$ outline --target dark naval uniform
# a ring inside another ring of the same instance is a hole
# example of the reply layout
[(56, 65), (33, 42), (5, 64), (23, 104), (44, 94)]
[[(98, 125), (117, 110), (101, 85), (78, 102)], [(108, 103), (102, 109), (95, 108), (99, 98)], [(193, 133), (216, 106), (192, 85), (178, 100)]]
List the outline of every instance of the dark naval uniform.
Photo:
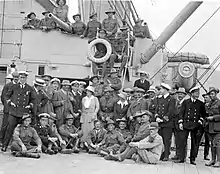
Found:
[(9, 90), (13, 85), (14, 83), (12, 82), (10, 82), (6, 84), (3, 88), (1, 95), (1, 101), (4, 107), (3, 110), (3, 116), (1, 128), (0, 135), (0, 142), (1, 144), (4, 138), (5, 134), (5, 132), (7, 127), (8, 119), (9, 111), (9, 107), (7, 101), (5, 100), (5, 96)]
[[(30, 109), (34, 109), (36, 101), (36, 97), (34, 94), (33, 88), (27, 84), (25, 84), (22, 86), (19, 82), (18, 84), (14, 84), (8, 91), (5, 97), (6, 100), (9, 105), (9, 109), (8, 124), (6, 130), (5, 136), (3, 142), (3, 146), (6, 147), (7, 147), (9, 143), (12, 136), (14, 130), (17, 125), (21, 120), (22, 117), (24, 113), (29, 113), (30, 111)], [(12, 103), (15, 105), (14, 107), (12, 104)]]
[(150, 87), (150, 82), (149, 81), (145, 79), (146, 80), (143, 80), (139, 79), (135, 81), (134, 86), (135, 87), (137, 87), (145, 90), (146, 93), (149, 89)]
[(86, 26), (82, 21), (78, 21), (72, 24), (73, 35), (74, 34), (75, 34), (79, 36), (83, 34), (86, 28)]
[(174, 126), (174, 121), (176, 114), (176, 100), (172, 97), (169, 95), (165, 97), (163, 96), (159, 98), (158, 99), (157, 108), (156, 106), (155, 117), (157, 122), (157, 118), (158, 118), (164, 121), (158, 123), (161, 129), (159, 130), (159, 134), (162, 136), (165, 150), (163, 156), (162, 154), (162, 158), (169, 158), (172, 134)]
[(189, 99), (184, 100), (180, 109), (179, 118), (179, 123), (182, 123), (183, 125), (183, 131), (180, 132), (180, 139), (181, 143), (180, 152), (180, 160), (184, 161), (185, 159), (185, 153), (189, 131), (191, 134), (191, 146), (190, 157), (191, 161), (195, 161), (195, 159), (197, 156), (199, 145), (198, 147), (197, 137), (198, 131), (203, 122), (203, 120), (206, 116), (206, 112), (204, 103), (199, 100), (192, 100), (191, 98)]
[(98, 29), (101, 29), (101, 24), (100, 22), (96, 20), (93, 20), (88, 22), (85, 30), (83, 34), (84, 37), (92, 38), (96, 37)]

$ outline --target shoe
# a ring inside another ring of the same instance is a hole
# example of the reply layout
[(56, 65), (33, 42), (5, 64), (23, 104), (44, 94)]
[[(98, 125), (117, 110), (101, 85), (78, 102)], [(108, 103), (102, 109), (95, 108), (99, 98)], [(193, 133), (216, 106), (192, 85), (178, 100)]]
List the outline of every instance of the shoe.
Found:
[(212, 166), (215, 168), (220, 168), (220, 161), (218, 161)]
[(175, 160), (174, 163), (184, 163), (186, 161), (182, 160), (178, 159), (179, 160)]
[(205, 155), (204, 160), (208, 160), (206, 161), (210, 160), (207, 155), (206, 157)]
[(206, 166), (211, 166), (215, 164), (215, 161), (212, 160), (210, 161), (209, 162), (204, 165)]
[(69, 149), (63, 149), (59, 152), (62, 154), (69, 154), (73, 153), (73, 150)]
[(196, 165), (195, 161), (194, 160), (190, 160), (190, 164), (195, 165)]
[(115, 157), (112, 155), (108, 155), (103, 158), (106, 160), (115, 160)]
[(161, 160), (164, 161), (168, 161), (170, 159), (167, 157), (165, 157)]
[(176, 160), (180, 159), (176, 156), (175, 156), (170, 159), (172, 160)]
[(99, 155), (103, 157), (108, 155), (108, 153), (102, 150), (100, 150)]
[(3, 146), (1, 150), (2, 152), (6, 152), (7, 151), (7, 147)]
[(73, 153), (79, 153), (81, 151), (76, 147), (75, 147), (71, 150), (73, 150)]
[(47, 149), (46, 153), (50, 155), (54, 155), (55, 153), (53, 150), (49, 149)]
[(90, 154), (97, 154), (97, 151), (95, 150), (89, 149), (88, 152)]

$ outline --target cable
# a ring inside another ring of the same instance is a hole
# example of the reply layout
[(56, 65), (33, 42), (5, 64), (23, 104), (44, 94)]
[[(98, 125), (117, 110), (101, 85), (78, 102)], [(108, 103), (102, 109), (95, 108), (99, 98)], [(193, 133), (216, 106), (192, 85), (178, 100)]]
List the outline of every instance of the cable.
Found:
[[(188, 44), (195, 36), (208, 22), (218, 11), (220, 8), (219, 6), (214, 12), (201, 26), (201, 28), (200, 26), (198, 30), (197, 28), (197, 31), (182, 45), (184, 46), (180, 46), (182, 47), (171, 57), (173, 58)], [(162, 67), (163, 68), (161, 68), (149, 79), (153, 79), (164, 67), (168, 64), (168, 60)], [(172, 81), (177, 77), (175, 76), (176, 77), (172, 79)]]

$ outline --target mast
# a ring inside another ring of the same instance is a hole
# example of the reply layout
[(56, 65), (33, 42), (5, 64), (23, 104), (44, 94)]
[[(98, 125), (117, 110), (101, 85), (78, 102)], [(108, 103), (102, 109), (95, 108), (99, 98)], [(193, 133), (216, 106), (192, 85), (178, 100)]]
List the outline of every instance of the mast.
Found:
[(145, 64), (149, 62), (150, 60), (157, 52), (172, 36), (182, 25), (195, 11), (203, 2), (204, 1), (190, 1), (186, 6), (173, 20), (161, 34), (155, 42), (153, 43), (152, 44), (143, 55), (140, 60), (141, 64)]

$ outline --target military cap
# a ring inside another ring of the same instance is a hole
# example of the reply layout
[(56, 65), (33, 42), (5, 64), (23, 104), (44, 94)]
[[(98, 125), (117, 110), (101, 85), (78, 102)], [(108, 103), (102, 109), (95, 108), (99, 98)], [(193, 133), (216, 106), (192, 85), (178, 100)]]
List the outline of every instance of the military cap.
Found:
[(76, 14), (72, 16), (75, 21), (75, 17), (78, 16), (81, 18), (81, 14), (77, 13), (79, 14)]
[(100, 29), (99, 28), (98, 33), (102, 33), (107, 34), (107, 31), (104, 29)]
[(205, 93), (201, 95), (203, 96), (201, 97), (205, 98), (205, 96), (209, 96), (209, 93)]
[(28, 118), (31, 118), (31, 115), (28, 113), (24, 113), (22, 117), (22, 121)]
[(134, 92), (134, 89), (129, 88), (125, 88), (124, 87), (123, 92), (129, 93)]
[(117, 73), (117, 70), (114, 68), (112, 68), (110, 72), (110, 74), (115, 73)]
[(34, 82), (34, 85), (37, 85), (43, 87), (46, 85), (44, 80), (39, 78), (36, 78)]
[(214, 87), (209, 87), (209, 91), (208, 94), (211, 94), (209, 93), (214, 92), (218, 94), (219, 93), (219, 89)]
[(43, 14), (44, 16), (49, 13), (51, 13), (49, 11), (46, 11), (42, 12), (42, 16)]
[(161, 83), (160, 87), (165, 88), (163, 89), (171, 90), (171, 89), (170, 85), (169, 85), (165, 83)]
[(104, 92), (113, 92), (115, 90), (109, 86), (107, 86), (104, 90)]
[(82, 81), (79, 81), (79, 84), (82, 85), (86, 85), (86, 82)]
[(12, 74), (9, 74), (4, 78), (9, 79), (13, 79), (13, 78)]
[(47, 77), (51, 79), (52, 79), (52, 76), (48, 74), (45, 74), (40, 77), (44, 78)]
[(93, 76), (89, 79), (92, 83), (93, 79), (97, 78), (98, 80), (99, 78), (99, 76), (95, 76), (97, 75)]
[(199, 90), (201, 88), (198, 86), (194, 86), (196, 87), (192, 87), (189, 91), (189, 93), (192, 93)]
[(70, 119), (74, 119), (74, 116), (71, 114), (67, 114), (66, 119), (65, 117), (66, 120)]
[(111, 124), (115, 125), (115, 122), (112, 120), (110, 118), (107, 122), (107, 125)]
[(135, 88), (134, 91), (137, 92), (145, 93), (145, 90), (141, 88)]
[(79, 81), (75, 80), (71, 82), (71, 86), (75, 84), (79, 84)]
[(126, 118), (124, 117), (120, 119), (116, 119), (116, 122), (127, 122)]
[(90, 19), (94, 16), (96, 15), (97, 17), (97, 13), (96, 12), (92, 12), (94, 13), (91, 13), (89, 17)]
[(186, 93), (185, 88), (181, 88), (183, 87), (179, 88), (176, 92), (178, 95), (178, 93), (182, 93), (186, 95)]
[(19, 77), (19, 73), (16, 71), (15, 70), (12, 74), (13, 77)]
[(158, 129), (159, 127), (158, 123), (156, 122), (151, 122), (150, 124), (150, 128), (148, 129)]
[(54, 78), (50, 81), (51, 83), (56, 82), (60, 83), (61, 82), (58, 78)]
[(49, 118), (51, 116), (47, 113), (42, 113), (37, 116), (41, 119), (42, 118)]
[(56, 121), (57, 119), (56, 114), (52, 112), (50, 112), (50, 114), (48, 115), (50, 115), (49, 119)]
[(149, 93), (151, 92), (156, 93), (156, 88), (154, 86), (150, 86), (149, 90), (146, 92)]
[(32, 12), (28, 14), (27, 17), (28, 18), (30, 19), (31, 15), (35, 15), (35, 16), (37, 15), (33, 12)]
[(139, 18), (134, 22), (136, 23), (141, 22), (141, 24), (144, 20)]
[(128, 28), (128, 26), (126, 25), (124, 25), (120, 27), (120, 29), (121, 31), (129, 29)]
[(28, 76), (29, 73), (26, 71), (19, 71), (19, 73), (18, 71), (19, 75), (23, 75)]
[(70, 86), (71, 85), (69, 80), (63, 80), (61, 84), (61, 85), (65, 85)]
[(95, 91), (94, 87), (93, 86), (89, 86), (85, 89), (94, 93)]
[(105, 14), (111, 13), (115, 14), (115, 10), (114, 10), (111, 8), (110, 8), (104, 12), (107, 13)]

